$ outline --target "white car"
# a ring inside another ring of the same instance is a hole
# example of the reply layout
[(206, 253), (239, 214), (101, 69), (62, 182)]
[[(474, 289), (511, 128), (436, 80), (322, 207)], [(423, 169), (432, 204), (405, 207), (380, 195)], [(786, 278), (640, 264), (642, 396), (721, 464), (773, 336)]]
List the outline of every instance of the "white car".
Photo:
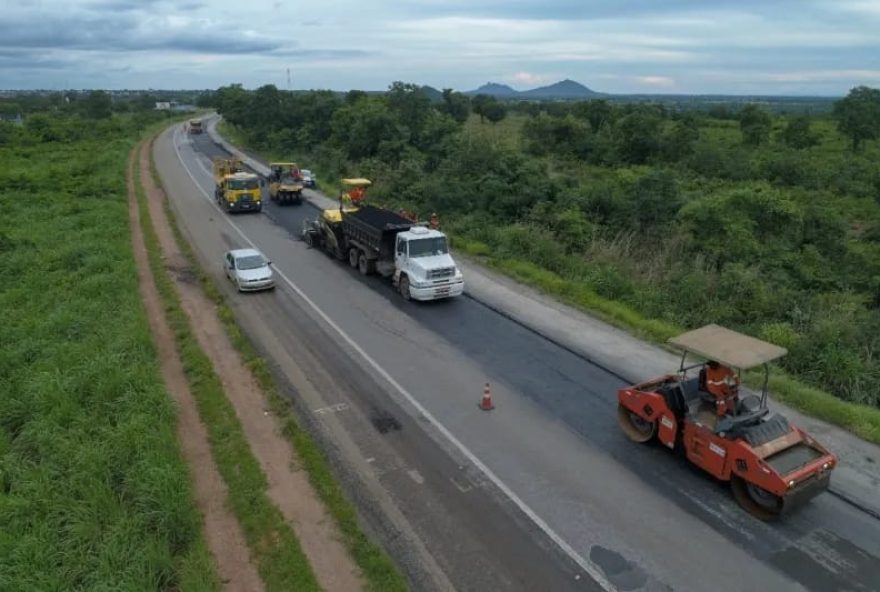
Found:
[(271, 263), (260, 251), (253, 249), (238, 249), (225, 252), (224, 265), (227, 277), (234, 283), (239, 291), (254, 291), (274, 288), (274, 275), (271, 267)]
[(301, 169), (302, 180), (303, 186), (310, 188), (315, 188), (316, 184), (316, 180), (313, 174), (310, 170), (306, 169)]

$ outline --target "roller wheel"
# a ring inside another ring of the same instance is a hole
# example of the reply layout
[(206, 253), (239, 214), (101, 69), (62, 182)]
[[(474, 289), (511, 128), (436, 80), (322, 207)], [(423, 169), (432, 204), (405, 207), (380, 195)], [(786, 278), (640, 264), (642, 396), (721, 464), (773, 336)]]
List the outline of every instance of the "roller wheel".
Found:
[(348, 253), (349, 257), (349, 263), (352, 268), (358, 268), (359, 251), (355, 248), (351, 248)]
[(758, 519), (765, 521), (772, 521), (779, 517), (783, 508), (783, 499), (775, 494), (751, 483), (740, 477), (733, 475), (731, 479), (731, 486), (734, 497), (740, 506)]
[(645, 443), (651, 440), (656, 435), (658, 427), (656, 422), (648, 421), (643, 419), (636, 414), (632, 412), (620, 403), (618, 406), (618, 421), (622, 430), (629, 439), (635, 442), (641, 443)]

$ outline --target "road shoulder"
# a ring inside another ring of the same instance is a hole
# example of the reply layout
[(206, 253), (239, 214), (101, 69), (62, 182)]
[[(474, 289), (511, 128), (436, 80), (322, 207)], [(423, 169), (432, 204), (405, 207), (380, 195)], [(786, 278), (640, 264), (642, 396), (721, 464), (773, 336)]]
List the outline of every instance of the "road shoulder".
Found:
[(167, 389), (174, 399), (178, 410), (177, 434), (183, 455), (189, 465), (196, 495), (196, 502), (201, 513), (206, 541), (213, 556), (218, 574), (225, 590), (247, 592), (264, 590), (263, 583), (251, 559), (240, 525), (228, 507), (228, 495), (227, 488), (213, 460), (207, 432), (199, 416), (198, 408), (189, 386), (173, 333), (168, 323), (149, 263), (135, 189), (136, 154), (143, 152), (149, 144), (148, 140), (132, 151), (128, 172), (128, 199), (133, 248), (144, 306), (159, 356), (161, 372)]
[(269, 405), (259, 385), (231, 342), (217, 314), (215, 305), (204, 293), (195, 279), (198, 273), (191, 266), (177, 243), (164, 207), (165, 195), (151, 177), (149, 153), (141, 158), (141, 179), (146, 192), (149, 209), (167, 267), (174, 270), (174, 284), (196, 340), (208, 357), (241, 424), (242, 431), (268, 483), (266, 494), (295, 533), (322, 589), (330, 591), (361, 590), (363, 586), (360, 570), (340, 542), (339, 533), (311, 484), (305, 471), (297, 470), (302, 463), (281, 432), (277, 418), (267, 411)]

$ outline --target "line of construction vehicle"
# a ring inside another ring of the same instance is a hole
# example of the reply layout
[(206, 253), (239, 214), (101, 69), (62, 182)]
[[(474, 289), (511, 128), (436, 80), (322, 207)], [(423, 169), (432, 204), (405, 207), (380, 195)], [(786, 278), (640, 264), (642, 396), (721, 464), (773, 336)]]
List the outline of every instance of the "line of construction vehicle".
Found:
[[(773, 520), (828, 489), (837, 458), (806, 432), (778, 414), (771, 416), (768, 406), (769, 364), (787, 353), (785, 349), (713, 324), (670, 339), (670, 343), (683, 351), (679, 371), (618, 390), (617, 419), (626, 437), (641, 444), (656, 440), (721, 481), (730, 483), (735, 500), (747, 511), (761, 520)], [(448, 240), (432, 215), (432, 229), (405, 211), (397, 212), (366, 204), (366, 195), (372, 181), (362, 178), (343, 179), (339, 205), (322, 210), (317, 218), (304, 220), (301, 235), (309, 247), (321, 249), (339, 261), (346, 261), (363, 275), (377, 274), (389, 278), (405, 300), (432, 300), (460, 296), (464, 289), (464, 278), (448, 250)], [(261, 179), (243, 171), (239, 158), (216, 158), (214, 164), (217, 202), (229, 211), (261, 210)], [(270, 162), (269, 192), (278, 203), (302, 203), (302, 186), (296, 163)], [(761, 397), (750, 394), (740, 397), (740, 373), (762, 365), (765, 375)], [(700, 363), (686, 364), (688, 355), (701, 357)]]

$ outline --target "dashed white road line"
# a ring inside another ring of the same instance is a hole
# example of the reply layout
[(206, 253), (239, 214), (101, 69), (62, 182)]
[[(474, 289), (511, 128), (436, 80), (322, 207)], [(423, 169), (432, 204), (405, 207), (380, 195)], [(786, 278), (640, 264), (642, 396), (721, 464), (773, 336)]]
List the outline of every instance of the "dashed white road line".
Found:
[(349, 405), (343, 402), (313, 410), (313, 414), (322, 415), (326, 413), (334, 413), (345, 410), (349, 409)]
[[(616, 592), (616, 588), (605, 576), (599, 567), (581, 555), (465, 445), (406, 389), (400, 384), (361, 347), (326, 313), (280, 270), (276, 268), (275, 272), (294, 293), (300, 298), (389, 384), (397, 391), (430, 423), (507, 497), (573, 561), (604, 589), (608, 592)], [(222, 219), (250, 246), (256, 249), (257, 245), (229, 218), (202, 187), (182, 157), (177, 140), (179, 136), (179, 129), (175, 129), (172, 134), (172, 144), (180, 163), (202, 195), (222, 215)]]

